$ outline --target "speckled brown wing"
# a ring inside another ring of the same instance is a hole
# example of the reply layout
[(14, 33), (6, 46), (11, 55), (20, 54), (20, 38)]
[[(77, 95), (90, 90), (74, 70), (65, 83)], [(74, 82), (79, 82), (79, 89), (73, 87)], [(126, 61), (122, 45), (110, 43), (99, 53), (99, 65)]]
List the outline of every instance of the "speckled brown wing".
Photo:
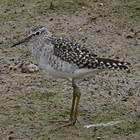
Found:
[(56, 38), (55, 36), (52, 42), (52, 43), (54, 46), (54, 55), (55, 55), (61, 59), (67, 62), (76, 64), (79, 68), (97, 69), (123, 69), (128, 71), (129, 70), (127, 66), (127, 65), (131, 64), (126, 62), (120, 61), (119, 61), (111, 59), (100, 58), (89, 49), (88, 49), (80, 44), (75, 42), (74, 40), (69, 39), (57, 36)]
[(54, 55), (58, 56), (58, 57), (67, 62), (76, 64), (79, 68), (83, 68), (87, 67), (88, 68), (92, 68), (94, 67), (96, 62), (95, 63), (95, 58), (98, 56), (91, 51), (91, 50), (86, 48), (80, 44), (75, 42), (74, 40), (69, 39), (61, 37), (60, 38), (56, 37), (56, 39), (55, 37), (52, 43), (54, 46)]

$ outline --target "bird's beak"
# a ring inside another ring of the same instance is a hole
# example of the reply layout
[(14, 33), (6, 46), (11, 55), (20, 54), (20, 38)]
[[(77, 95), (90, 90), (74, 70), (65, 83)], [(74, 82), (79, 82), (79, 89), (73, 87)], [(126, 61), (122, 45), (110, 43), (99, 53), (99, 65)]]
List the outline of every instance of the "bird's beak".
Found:
[(9, 47), (15, 47), (15, 46), (28, 41), (33, 35), (33, 34), (29, 36), (14, 44)]

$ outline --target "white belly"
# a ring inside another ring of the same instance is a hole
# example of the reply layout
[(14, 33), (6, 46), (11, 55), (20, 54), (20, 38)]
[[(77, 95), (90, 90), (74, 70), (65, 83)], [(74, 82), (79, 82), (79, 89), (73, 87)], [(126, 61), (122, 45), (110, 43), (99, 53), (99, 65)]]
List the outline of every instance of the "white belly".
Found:
[(74, 80), (72, 79), (77, 79), (88, 78), (94, 76), (96, 74), (102, 70), (96, 69), (85, 69), (87, 68), (80, 69), (78, 68), (73, 71), (65, 71), (65, 69), (61, 70), (55, 70), (53, 67), (49, 66), (45, 67), (47, 66), (41, 66), (43, 70), (44, 70), (49, 73), (49, 74), (59, 78), (71, 80), (70, 81)]

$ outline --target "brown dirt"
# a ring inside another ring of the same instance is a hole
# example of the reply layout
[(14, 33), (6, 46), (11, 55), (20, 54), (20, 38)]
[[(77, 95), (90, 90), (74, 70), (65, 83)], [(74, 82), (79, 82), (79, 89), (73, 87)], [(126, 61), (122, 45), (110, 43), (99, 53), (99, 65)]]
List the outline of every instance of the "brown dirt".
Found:
[[(14, 0), (10, 1), (6, 0), (2, 0), (0, 7), (0, 23), (1, 27), (0, 32), (0, 100), (0, 140), (23, 139), (27, 140), (36, 139), (67, 139), (65, 140), (74, 139), (106, 139), (119, 140), (131, 139), (140, 140), (140, 4), (139, 0), (130, 0), (116, 1), (110, 0), (106, 1), (102, 1), (103, 5), (97, 0), (88, 0), (68, 1), (64, 0), (58, 1), (53, 1), (53, 9), (50, 8), (50, 2), (39, 0), (20, 1)], [(80, 123), (76, 123), (75, 126), (55, 130), (60, 125), (48, 123), (48, 120), (65, 120), (69, 118), (72, 98), (72, 90), (71, 83), (66, 80), (58, 79), (49, 75), (44, 71), (40, 69), (39, 72), (33, 73), (23, 73), (23, 67), (32, 63), (37, 64), (31, 54), (31, 47), (30, 43), (20, 45), (15, 48), (10, 48), (9, 46), (25, 37), (29, 28), (38, 24), (43, 25), (56, 35), (60, 35), (71, 38), (84, 45), (96, 52), (99, 56), (127, 61), (131, 63), (131, 73), (127, 73), (124, 71), (110, 71), (101, 73), (92, 78), (88, 79), (77, 80), (77, 84), (82, 92), (78, 113), (78, 119)], [(105, 123), (112, 121), (120, 121), (125, 120), (121, 123), (113, 126), (84, 128), (85, 125)]]

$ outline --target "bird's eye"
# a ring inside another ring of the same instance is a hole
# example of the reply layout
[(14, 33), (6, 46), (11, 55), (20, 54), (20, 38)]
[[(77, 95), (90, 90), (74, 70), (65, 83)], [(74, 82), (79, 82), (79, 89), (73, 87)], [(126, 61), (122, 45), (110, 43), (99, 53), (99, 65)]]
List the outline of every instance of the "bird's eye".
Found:
[(40, 35), (40, 32), (36, 32), (36, 35)]

